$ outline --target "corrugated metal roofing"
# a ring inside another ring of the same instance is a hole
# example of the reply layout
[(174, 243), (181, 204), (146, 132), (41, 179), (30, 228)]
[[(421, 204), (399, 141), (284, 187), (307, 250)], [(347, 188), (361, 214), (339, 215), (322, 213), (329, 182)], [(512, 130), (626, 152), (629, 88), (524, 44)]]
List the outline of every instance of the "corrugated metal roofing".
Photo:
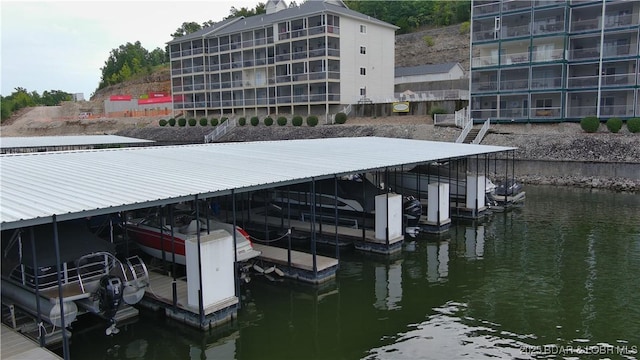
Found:
[(87, 216), (190, 200), (197, 194), (202, 198), (228, 194), (234, 189), (237, 193), (307, 180), (408, 164), (513, 150), (515, 148), (375, 137), (358, 137), (279, 141), (186, 145), (181, 146), (147, 147), (6, 155), (0, 155), (0, 225), (5, 229), (50, 222), (54, 213), (59, 221)]
[(455, 66), (456, 66), (457, 62), (450, 62), (448, 63), (434, 64), (409, 67), (395, 67), (395, 77), (430, 74), (447, 73)]
[(49, 136), (27, 137), (0, 137), (0, 148), (18, 148), (41, 147), (68, 146), (95, 145), (122, 144), (147, 143), (154, 141), (114, 135), (84, 135), (82, 136)]

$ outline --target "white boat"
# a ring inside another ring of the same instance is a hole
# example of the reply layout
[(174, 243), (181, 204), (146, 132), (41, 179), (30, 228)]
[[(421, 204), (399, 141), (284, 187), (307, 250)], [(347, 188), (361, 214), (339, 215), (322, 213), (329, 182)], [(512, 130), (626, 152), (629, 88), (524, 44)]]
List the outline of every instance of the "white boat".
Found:
[[(413, 196), (422, 199), (428, 199), (428, 184), (437, 182), (449, 184), (450, 199), (463, 199), (466, 197), (467, 177), (466, 173), (450, 169), (447, 165), (430, 164), (428, 165), (419, 165), (407, 171), (402, 172), (396, 171), (397, 172), (390, 171), (388, 174), (388, 185), (394, 192)], [(485, 200), (488, 205), (492, 201), (497, 187), (492, 181), (487, 178), (485, 180)]]
[[(56, 326), (61, 326), (63, 315), (65, 327), (72, 323), (80, 311), (94, 313), (108, 320), (110, 325), (106, 334), (117, 333), (114, 319), (116, 312), (124, 306), (136, 304), (141, 300), (148, 285), (148, 274), (145, 263), (137, 256), (130, 257), (121, 261), (115, 256), (115, 246), (93, 234), (83, 222), (71, 221), (58, 224), (58, 234), (60, 269), (60, 289), (58, 285), (58, 266), (52, 224), (34, 226), (35, 249), (31, 247), (30, 232), (19, 229), (3, 231), (2, 296), (4, 303), (10, 303), (34, 316), (38, 316), (39, 307), (42, 319)], [(60, 293), (62, 297), (64, 311), (60, 306)]]

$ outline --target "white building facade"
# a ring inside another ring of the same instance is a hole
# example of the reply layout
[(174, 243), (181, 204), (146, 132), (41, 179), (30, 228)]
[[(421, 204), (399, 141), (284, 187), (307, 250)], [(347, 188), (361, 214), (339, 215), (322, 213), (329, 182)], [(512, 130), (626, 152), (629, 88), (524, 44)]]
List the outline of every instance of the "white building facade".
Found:
[(245, 18), (230, 19), (169, 42), (171, 69), (171, 83), (174, 111), (193, 116), (225, 115), (258, 116), (270, 114), (323, 115), (335, 114), (349, 104), (354, 104), (364, 98), (382, 101), (393, 97), (394, 86), (395, 36), (397, 27), (348, 9), (341, 0), (312, 0), (295, 7), (285, 7), (283, 1), (269, 0), (266, 5), (268, 13)]

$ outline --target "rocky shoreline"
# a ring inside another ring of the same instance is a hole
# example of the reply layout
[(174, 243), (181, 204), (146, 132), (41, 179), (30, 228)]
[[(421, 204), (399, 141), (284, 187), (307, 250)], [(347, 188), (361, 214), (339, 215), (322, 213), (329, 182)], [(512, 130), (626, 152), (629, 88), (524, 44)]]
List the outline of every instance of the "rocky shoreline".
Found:
[[(516, 147), (515, 156), (516, 160), (536, 160), (589, 162), (609, 164), (624, 163), (640, 163), (640, 139), (638, 135), (622, 131), (616, 135), (604, 131), (593, 134), (585, 134), (577, 124), (541, 125), (495, 125), (481, 144)], [(351, 124), (337, 125), (320, 125), (316, 127), (271, 126), (267, 127), (263, 125), (238, 127), (223, 138), (224, 142), (282, 140), (339, 137), (352, 137), (371, 136), (440, 141), (454, 141), (460, 132), (458, 128), (436, 127), (430, 124), (410, 123), (403, 124), (383, 123), (375, 124), (354, 121), (350, 120)], [(600, 189), (608, 189), (616, 191), (640, 192), (640, 173), (636, 179), (609, 177), (590, 177), (560, 174), (556, 176), (528, 175), (517, 175), (517, 180), (526, 184), (540, 184)], [(172, 128), (151, 126), (117, 131), (117, 135), (153, 140), (165, 144), (202, 143), (205, 135), (210, 132), (211, 128), (196, 127)]]

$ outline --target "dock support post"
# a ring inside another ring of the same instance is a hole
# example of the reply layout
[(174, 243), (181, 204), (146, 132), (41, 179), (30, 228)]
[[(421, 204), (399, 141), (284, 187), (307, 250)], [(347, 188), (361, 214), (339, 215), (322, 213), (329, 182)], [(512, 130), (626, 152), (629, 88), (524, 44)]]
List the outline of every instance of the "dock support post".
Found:
[[(289, 273), (291, 273), (291, 253), (292, 249), (291, 240), (291, 231), (290, 231), (288, 231), (288, 238), (287, 259), (287, 264)], [(288, 229), (290, 230), (291, 228), (291, 213), (290, 200), (291, 202), (290, 193), (290, 187), (288, 184), (287, 189), (287, 209), (288, 225)]]
[(311, 209), (312, 213), (311, 229), (312, 231), (311, 236), (311, 245), (313, 264), (313, 269), (314, 277), (317, 278), (317, 267), (316, 244), (316, 234), (315, 230), (316, 216), (316, 199), (315, 178), (312, 178), (311, 185), (312, 189), (311, 193), (312, 193)]
[[(201, 246), (201, 241), (200, 231), (197, 231), (196, 235), (197, 241), (198, 266), (199, 282), (198, 298), (199, 316), (199, 320), (201, 325), (204, 321), (204, 310), (202, 288), (203, 283), (202, 276), (202, 269)], [(197, 229), (200, 229), (199, 206), (197, 206), (198, 198), (197, 193), (194, 197), (194, 202), (196, 205), (196, 215)], [(185, 253), (186, 256), (186, 250)]]
[[(232, 189), (231, 191), (233, 226), (234, 231), (233, 231), (234, 255), (234, 280), (235, 296), (240, 300), (240, 288), (239, 273), (237, 257), (237, 238), (235, 230), (237, 226), (236, 217), (236, 206), (235, 189)], [(238, 309), (242, 308), (241, 307), (241, 301), (238, 302)], [(265, 213), (266, 215), (266, 208)]]
[(52, 216), (53, 232), (57, 270), (57, 280), (58, 292), (60, 307), (60, 311), (61, 315), (60, 318), (63, 340), (63, 355), (65, 360), (69, 360), (70, 358), (69, 343), (66, 332), (65, 316), (64, 307), (64, 301), (62, 288), (61, 271), (60, 249), (58, 235), (57, 219), (55, 214)]
[[(35, 245), (35, 236), (33, 231), (33, 227), (30, 227), (29, 230), (33, 261), (33, 269), (38, 269), (36, 254)], [(45, 334), (43, 334), (42, 327), (38, 326), (38, 338), (40, 347), (45, 347)], [(37, 318), (37, 322), (39, 325), (42, 321), (41, 314), (40, 302), (36, 300)], [(35, 295), (38, 299), (40, 295), (39, 290), (39, 277), (34, 275), (35, 289)], [(14, 320), (13, 325), (14, 329), (16, 327), (15, 322), (15, 316), (11, 318)], [(64, 313), (61, 314), (64, 316)]]
[(334, 174), (334, 195), (335, 193), (334, 200), (334, 218), (335, 232), (336, 258), (339, 259), (339, 247), (338, 226), (339, 223), (338, 218), (338, 182), (337, 175)]

